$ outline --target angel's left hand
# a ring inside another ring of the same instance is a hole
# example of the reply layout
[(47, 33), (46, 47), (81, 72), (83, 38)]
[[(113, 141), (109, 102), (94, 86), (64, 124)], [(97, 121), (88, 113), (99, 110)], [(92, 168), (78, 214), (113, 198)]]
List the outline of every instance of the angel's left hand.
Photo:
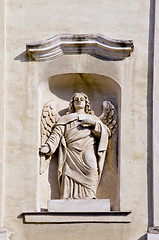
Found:
[(85, 119), (81, 121), (81, 125), (84, 127), (92, 126), (95, 127), (96, 122), (93, 120), (89, 119)]

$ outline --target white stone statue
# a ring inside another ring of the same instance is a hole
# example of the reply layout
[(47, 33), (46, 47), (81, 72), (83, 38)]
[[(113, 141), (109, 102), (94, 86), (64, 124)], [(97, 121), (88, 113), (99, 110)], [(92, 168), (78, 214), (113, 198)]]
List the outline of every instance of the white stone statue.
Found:
[(75, 93), (72, 97), (69, 106), (68, 113), (60, 118), (56, 113), (56, 109), (55, 102), (49, 102), (44, 106), (42, 114), (42, 140), (42, 146), (40, 149), (40, 153), (44, 156), (46, 160), (50, 158), (59, 146), (58, 161), (58, 179), (60, 190), (60, 198), (67, 199), (92, 199), (96, 198), (96, 192), (101, 176), (105, 160), (109, 136), (114, 133), (116, 126), (116, 121), (114, 113), (114, 106), (109, 102), (105, 101), (103, 104), (103, 114), (99, 117), (95, 116), (90, 107), (90, 104), (87, 95), (83, 93)]

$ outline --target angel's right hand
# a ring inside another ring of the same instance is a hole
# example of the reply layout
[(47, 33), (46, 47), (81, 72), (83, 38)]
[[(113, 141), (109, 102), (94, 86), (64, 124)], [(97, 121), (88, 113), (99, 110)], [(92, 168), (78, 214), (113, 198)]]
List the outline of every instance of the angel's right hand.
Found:
[(45, 154), (49, 153), (50, 149), (49, 145), (47, 144), (43, 145), (42, 146), (39, 150), (41, 154)]

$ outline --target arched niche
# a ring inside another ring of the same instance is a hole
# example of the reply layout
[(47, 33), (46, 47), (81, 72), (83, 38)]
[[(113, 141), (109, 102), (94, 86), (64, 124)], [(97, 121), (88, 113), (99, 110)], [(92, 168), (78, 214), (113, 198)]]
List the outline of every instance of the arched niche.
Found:
[[(120, 162), (119, 155), (120, 127), (120, 119), (121, 93), (121, 89), (118, 83), (114, 80), (109, 77), (101, 75), (88, 73), (67, 73), (53, 76), (42, 82), (39, 88), (39, 118), (41, 114), (42, 108), (47, 101), (53, 100), (57, 102), (57, 110), (60, 115), (64, 115), (67, 111), (69, 102), (72, 95), (76, 92), (83, 92), (87, 94), (90, 100), (91, 106), (95, 113), (98, 117), (102, 112), (102, 105), (103, 101), (107, 100), (112, 102), (115, 107), (117, 113), (118, 119), (118, 128), (116, 133), (110, 140), (108, 152), (105, 163), (101, 180), (97, 190), (97, 198), (102, 199), (110, 199), (111, 203), (111, 210), (119, 210), (119, 190), (120, 186), (119, 182)], [(53, 157), (51, 161), (48, 169), (40, 177), (40, 187), (39, 191), (40, 203), (41, 208), (46, 208), (47, 200), (59, 198), (59, 194), (57, 178), (57, 151)]]

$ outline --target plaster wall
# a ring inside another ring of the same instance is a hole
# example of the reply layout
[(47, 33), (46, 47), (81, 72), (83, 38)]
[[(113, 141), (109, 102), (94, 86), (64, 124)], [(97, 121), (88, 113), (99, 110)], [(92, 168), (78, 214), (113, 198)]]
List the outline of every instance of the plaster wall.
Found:
[[(53, 239), (75, 239), (128, 240), (141, 239), (147, 233), (148, 219), (147, 166), (148, 149), (147, 144), (147, 133), (148, 63), (149, 33), (150, 1), (146, 0), (134, 1), (121, 0), (93, 1), (54, 1), (43, 0), (37, 1), (7, 0), (6, 5), (6, 64), (5, 68), (6, 72), (5, 78), (2, 84), (6, 84), (5, 97), (5, 186), (3, 208), (4, 213), (3, 224), (12, 234), (10, 238), (14, 240)], [(39, 89), (48, 82), (54, 75), (77, 73), (97, 74), (111, 78), (121, 87), (120, 146), (120, 210), (132, 210), (132, 222), (128, 224), (115, 224), (93, 223), (53, 225), (45, 224), (41, 225), (23, 224), (21, 216), (21, 212), (35, 211), (39, 210), (39, 158), (38, 154), (39, 140), (39, 124), (40, 100)], [(25, 54), (25, 43), (48, 38), (60, 33), (101, 33), (111, 38), (124, 39), (132, 39), (136, 47), (132, 57), (117, 62), (100, 60), (87, 55), (81, 55), (63, 56), (50, 62), (35, 62), (29, 61)], [(2, 40), (0, 46), (4, 46)], [(2, 132), (2, 141), (4, 136)]]

